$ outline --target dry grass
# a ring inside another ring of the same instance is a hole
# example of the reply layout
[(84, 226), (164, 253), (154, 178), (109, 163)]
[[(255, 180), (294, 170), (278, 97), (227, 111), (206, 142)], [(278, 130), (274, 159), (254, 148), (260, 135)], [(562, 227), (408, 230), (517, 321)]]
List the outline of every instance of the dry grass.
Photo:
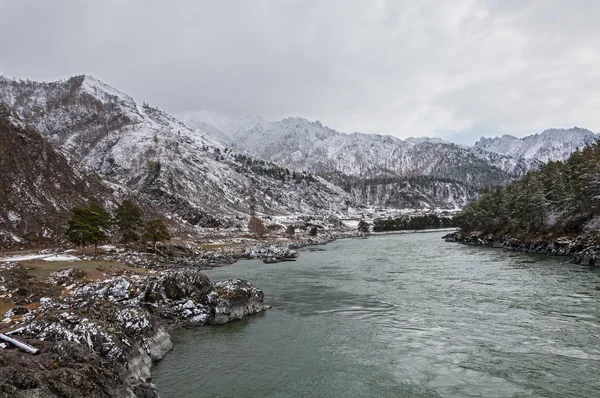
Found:
[(40, 280), (44, 280), (50, 277), (51, 274), (57, 271), (72, 268), (82, 270), (87, 280), (97, 280), (105, 277), (107, 273), (115, 273), (119, 271), (126, 270), (139, 273), (146, 273), (148, 270), (141, 268), (135, 268), (119, 262), (99, 261), (63, 261), (49, 262), (41, 260), (33, 260), (20, 263), (27, 269), (29, 274)]
[(0, 315), (3, 317), (6, 313), (9, 310), (13, 308), (14, 308), (14, 304), (8, 300), (6, 299), (0, 299)]
[[(119, 273), (125, 270), (137, 273), (148, 273), (147, 269), (131, 267), (125, 264), (119, 262), (97, 261), (77, 261), (71, 262), (63, 261), (49, 262), (41, 260), (21, 261), (22, 266), (26, 268), (27, 272), (36, 280), (43, 281), (47, 280), (53, 272), (71, 268), (82, 270), (84, 274), (84, 278), (89, 281), (93, 281), (106, 278), (108, 275)], [(4, 316), (8, 310), (15, 307), (14, 303), (7, 299), (0, 299), (0, 318)], [(40, 306), (40, 302), (28, 304), (28, 309), (34, 309)], [(0, 331), (9, 330), (4, 324), (0, 329)]]
[(231, 243), (216, 243), (212, 244), (206, 244), (201, 246), (202, 249), (205, 250), (218, 250), (224, 248), (233, 246), (233, 244)]

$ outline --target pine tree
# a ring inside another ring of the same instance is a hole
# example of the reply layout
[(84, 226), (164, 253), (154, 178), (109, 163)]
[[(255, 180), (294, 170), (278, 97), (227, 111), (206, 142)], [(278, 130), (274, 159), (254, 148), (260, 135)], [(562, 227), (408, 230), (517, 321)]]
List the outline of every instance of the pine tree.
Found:
[(142, 212), (138, 205), (131, 200), (125, 200), (117, 207), (115, 214), (115, 222), (121, 234), (121, 239), (123, 243), (127, 243), (137, 241), (140, 239), (140, 229), (143, 225), (142, 218)]
[(501, 230), (505, 232), (535, 232), (546, 231), (552, 228), (574, 232), (581, 231), (585, 223), (600, 212), (600, 141), (573, 153), (565, 162), (550, 162), (537, 171), (527, 173), (521, 180), (512, 183), (503, 188), (484, 193), (479, 200), (471, 203), (456, 217), (459, 227), (465, 231), (497, 232)]
[(144, 239), (152, 241), (155, 251), (158, 242), (166, 241), (171, 239), (171, 236), (166, 225), (161, 219), (151, 219), (146, 222), (144, 226), (144, 230), (143, 237)]
[(293, 225), (289, 225), (286, 229), (286, 233), (290, 239), (294, 237), (295, 233), (295, 229)]
[(88, 243), (94, 243), (94, 255), (97, 255), (97, 246), (99, 242), (108, 239), (106, 231), (112, 224), (111, 218), (108, 212), (99, 204), (94, 201), (85, 206), (76, 207), (72, 208), (73, 216), (69, 222), (67, 232), (67, 236), (70, 241), (76, 244), (81, 245), (82, 249), (82, 254), (85, 255), (85, 248)]
[(361, 220), (358, 225), (358, 231), (364, 233), (369, 233), (370, 231), (370, 224), (363, 220)]

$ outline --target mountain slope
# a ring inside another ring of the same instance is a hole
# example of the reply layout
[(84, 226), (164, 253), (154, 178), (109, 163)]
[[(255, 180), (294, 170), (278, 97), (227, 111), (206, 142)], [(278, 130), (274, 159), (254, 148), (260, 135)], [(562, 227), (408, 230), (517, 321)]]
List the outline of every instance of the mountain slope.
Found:
[(177, 218), (195, 225), (209, 227), (245, 225), (251, 202), (255, 202), (257, 212), (266, 214), (315, 213), (341, 212), (350, 202), (349, 194), (323, 180), (306, 174), (293, 175), (286, 169), (236, 153), (206, 135), (191, 129), (178, 120), (159, 109), (137, 103), (129, 96), (89, 76), (77, 76), (65, 81), (45, 83), (0, 78), (0, 99), (16, 109), (25, 122), (35, 125), (43, 135), (87, 166), (104, 176), (138, 191), (146, 198)]
[[(285, 164), (296, 170), (304, 170), (321, 175), (338, 172), (349, 176), (358, 176), (371, 178), (385, 176), (433, 176), (443, 178), (459, 178), (464, 182), (478, 187), (498, 184), (520, 176), (527, 170), (540, 166), (535, 160), (531, 161), (461, 146), (438, 139), (410, 139), (404, 140), (391, 136), (355, 133), (351, 134), (340, 133), (317, 122), (313, 122), (300, 118), (289, 118), (276, 122), (255, 122), (243, 129), (232, 118), (226, 122), (221, 122), (226, 116), (202, 118), (204, 113), (196, 112), (186, 120), (191, 127), (211, 126), (211, 131), (218, 130), (220, 135), (228, 136), (235, 147), (279, 164)], [(229, 126), (237, 126), (232, 130), (227, 130)]]
[(185, 124), (201, 131), (223, 143), (229, 145), (233, 143), (232, 139), (241, 133), (257, 125), (262, 125), (268, 123), (266, 120), (258, 116), (248, 115), (241, 117), (233, 117), (211, 110), (200, 110), (198, 111), (174, 115)]
[(23, 238), (34, 240), (53, 237), (69, 215), (72, 206), (93, 200), (106, 204), (114, 201), (112, 188), (103, 182), (96, 176), (74, 165), (34, 130), (26, 127), (22, 121), (5, 106), (0, 105), (0, 167), (2, 171), (0, 175), (0, 245), (16, 244)]
[(566, 159), (579, 148), (580, 149), (598, 140), (599, 135), (585, 129), (575, 127), (570, 129), (552, 129), (546, 130), (540, 134), (536, 134), (520, 138), (508, 135), (494, 138), (482, 138), (474, 144), (474, 148), (480, 149), (489, 152), (527, 159), (536, 159), (544, 163), (551, 161), (561, 161)]
[[(298, 171), (304, 170), (322, 177), (345, 188), (358, 203), (381, 206), (456, 208), (474, 198), (482, 188), (504, 184), (519, 177), (529, 170), (537, 168), (542, 164), (534, 159), (524, 159), (457, 145), (439, 139), (415, 138), (404, 140), (389, 136), (357, 133), (349, 134), (340, 133), (317, 122), (311, 122), (301, 118), (289, 118), (276, 122), (268, 122), (260, 118), (245, 117), (243, 121), (221, 114), (199, 111), (184, 118), (191, 127), (203, 129), (216, 137), (227, 137), (227, 142), (237, 149)], [(389, 197), (390, 187), (377, 186), (383, 179), (392, 179), (396, 181), (394, 190), (399, 196)], [(436, 186), (445, 186), (447, 194), (439, 195), (443, 190), (431, 190), (431, 179), (420, 179), (414, 177), (430, 177), (437, 182)], [(406, 189), (405, 180), (412, 177), (410, 189), (417, 194), (398, 194)], [(364, 181), (368, 181), (369, 194), (365, 193)]]

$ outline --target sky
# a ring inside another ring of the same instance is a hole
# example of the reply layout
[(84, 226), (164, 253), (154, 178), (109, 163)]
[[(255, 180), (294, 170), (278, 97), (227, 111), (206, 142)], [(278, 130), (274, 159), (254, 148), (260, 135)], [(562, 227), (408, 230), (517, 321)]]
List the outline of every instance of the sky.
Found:
[(89, 1), (71, 0), (0, 0), (0, 75), (39, 80), (54, 80), (78, 74), (90, 74), (142, 101), (176, 114), (204, 108), (236, 115), (255, 114), (274, 121), (291, 115), (319, 121), (340, 131), (388, 134), (404, 138), (412, 136), (435, 136), (461, 143), (472, 143), (481, 136), (508, 134), (522, 136), (553, 127), (584, 127), (600, 133), (600, 2), (593, 0), (486, 1), (456, 0), (269, 0), (191, 1), (117, 0)]

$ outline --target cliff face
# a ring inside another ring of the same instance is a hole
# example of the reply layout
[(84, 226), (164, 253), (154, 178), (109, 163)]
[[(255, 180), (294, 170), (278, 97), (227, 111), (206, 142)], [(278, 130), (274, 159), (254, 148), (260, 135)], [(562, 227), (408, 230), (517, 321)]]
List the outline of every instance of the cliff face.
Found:
[(73, 206), (91, 200), (107, 203), (113, 200), (113, 190), (95, 175), (76, 165), (44, 139), (41, 135), (31, 128), (26, 126), (19, 117), (4, 106), (0, 105), (0, 233), (0, 245), (18, 244), (23, 238), (34, 240), (54, 237), (56, 232), (62, 233), (61, 228)]

